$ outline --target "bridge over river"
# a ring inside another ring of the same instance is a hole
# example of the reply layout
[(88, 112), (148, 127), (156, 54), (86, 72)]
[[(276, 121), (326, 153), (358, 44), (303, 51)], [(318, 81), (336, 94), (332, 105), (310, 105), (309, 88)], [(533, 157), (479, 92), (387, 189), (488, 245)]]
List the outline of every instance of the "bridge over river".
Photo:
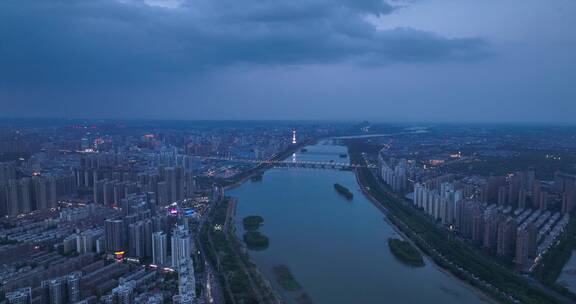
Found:
[(347, 162), (325, 161), (327, 162), (319, 161), (301, 161), (293, 159), (291, 160), (274, 160), (266, 159), (268, 160), (256, 159), (249, 159), (226, 157), (198, 156), (194, 156), (192, 157), (203, 159), (219, 161), (242, 162), (246, 163), (261, 164), (265, 164), (270, 165), (275, 167), (292, 168), (301, 168), (324, 169), (350, 170), (363, 167), (366, 168), (376, 168), (376, 165), (367, 165), (351, 164)]

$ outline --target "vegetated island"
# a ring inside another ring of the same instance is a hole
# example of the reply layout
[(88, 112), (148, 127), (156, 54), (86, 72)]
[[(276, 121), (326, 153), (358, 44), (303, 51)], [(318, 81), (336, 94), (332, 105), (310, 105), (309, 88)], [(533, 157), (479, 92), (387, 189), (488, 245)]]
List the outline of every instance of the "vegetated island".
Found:
[(269, 245), (269, 241), (268, 237), (263, 234), (258, 230), (262, 225), (264, 221), (263, 217), (256, 215), (252, 215), (244, 218), (243, 221), (243, 226), (245, 231), (243, 238), (247, 248), (253, 250), (262, 250), (266, 249)]
[(259, 229), (263, 223), (264, 221), (263, 217), (256, 215), (250, 215), (252, 216), (248, 216), (243, 219), (243, 226), (246, 231), (254, 231)]
[(275, 276), (276, 280), (281, 287), (288, 291), (296, 291), (301, 289), (301, 285), (297, 282), (290, 270), (286, 265), (278, 265), (273, 268), (273, 272)]
[(253, 250), (262, 250), (266, 249), (269, 245), (269, 238), (258, 231), (249, 231), (244, 234), (243, 239), (246, 244), (247, 248)]
[(395, 257), (402, 262), (407, 265), (415, 267), (423, 267), (425, 264), (422, 255), (412, 244), (407, 241), (402, 240), (398, 239), (390, 238), (389, 237), (388, 242), (390, 250)]
[(340, 194), (345, 197), (349, 200), (351, 200), (353, 199), (353, 195), (348, 188), (345, 187), (337, 183), (335, 183), (334, 186), (335, 190)]

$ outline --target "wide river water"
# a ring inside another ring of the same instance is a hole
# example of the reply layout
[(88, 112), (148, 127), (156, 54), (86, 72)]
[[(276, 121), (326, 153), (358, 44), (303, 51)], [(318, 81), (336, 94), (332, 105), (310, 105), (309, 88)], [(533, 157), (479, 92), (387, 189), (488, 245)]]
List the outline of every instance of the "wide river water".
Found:
[(573, 251), (570, 258), (563, 268), (558, 278), (557, 283), (564, 286), (573, 292), (576, 292), (576, 251)]
[[(400, 263), (389, 251), (387, 239), (391, 237), (400, 237), (393, 227), (384, 220), (384, 215), (366, 198), (362, 195), (353, 172), (345, 171), (311, 169), (275, 168), (265, 172), (262, 181), (249, 181), (226, 194), (238, 198), (237, 212), (237, 231), (240, 237), (243, 232), (241, 219), (249, 215), (261, 215), (265, 219), (261, 231), (270, 238), (270, 247), (261, 251), (250, 251), (250, 255), (264, 275), (288, 302), (293, 302), (294, 293), (283, 291), (276, 281), (272, 269), (278, 265), (287, 265), (297, 280), (315, 304), (362, 303), (441, 303), (445, 304), (486, 303), (485, 299), (467, 285), (435, 267), (428, 258), (425, 267), (413, 268)], [(291, 158), (296, 160), (348, 162), (348, 158), (341, 158), (340, 154), (347, 153), (346, 147), (321, 144), (305, 147), (309, 151), (295, 154)], [(348, 201), (334, 190), (333, 183), (339, 183), (349, 188), (354, 194), (353, 201)]]

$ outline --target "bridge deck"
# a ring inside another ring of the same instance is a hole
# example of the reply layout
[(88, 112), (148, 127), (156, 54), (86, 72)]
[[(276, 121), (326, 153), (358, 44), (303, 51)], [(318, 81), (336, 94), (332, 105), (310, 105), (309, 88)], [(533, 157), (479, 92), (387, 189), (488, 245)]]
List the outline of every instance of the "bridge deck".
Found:
[(242, 162), (258, 164), (267, 164), (275, 166), (287, 167), (302, 168), (324, 168), (343, 169), (366, 168), (374, 168), (377, 166), (371, 165), (369, 166), (354, 164), (338, 162), (324, 162), (304, 161), (282, 160), (281, 161), (275, 160), (244, 159), (236, 158), (221, 157), (199, 156), (195, 156), (193, 157), (204, 159), (223, 161)]

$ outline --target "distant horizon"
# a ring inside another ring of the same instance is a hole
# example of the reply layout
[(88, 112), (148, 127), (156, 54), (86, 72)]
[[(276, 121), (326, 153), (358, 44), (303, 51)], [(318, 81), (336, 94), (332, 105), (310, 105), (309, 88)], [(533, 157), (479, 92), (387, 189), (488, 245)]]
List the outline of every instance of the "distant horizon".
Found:
[(448, 125), (452, 124), (463, 125), (531, 125), (541, 126), (543, 125), (558, 126), (576, 126), (576, 121), (443, 121), (439, 120), (433, 121), (403, 120), (370, 119), (366, 119), (320, 118), (315, 119), (295, 118), (276, 119), (240, 118), (142, 118), (126, 117), (128, 118), (117, 118), (111, 117), (107, 118), (69, 117), (29, 117), (23, 116), (21, 117), (0, 117), (0, 121), (8, 121), (12, 120), (17, 121), (41, 120), (48, 121), (88, 121), (92, 122), (103, 121), (115, 121), (136, 122), (140, 121), (161, 122), (238, 122), (269, 122), (273, 123), (282, 122), (311, 123), (319, 122), (324, 123), (334, 122), (339, 123), (350, 123), (355, 124), (365, 122), (377, 124), (427, 124)]

